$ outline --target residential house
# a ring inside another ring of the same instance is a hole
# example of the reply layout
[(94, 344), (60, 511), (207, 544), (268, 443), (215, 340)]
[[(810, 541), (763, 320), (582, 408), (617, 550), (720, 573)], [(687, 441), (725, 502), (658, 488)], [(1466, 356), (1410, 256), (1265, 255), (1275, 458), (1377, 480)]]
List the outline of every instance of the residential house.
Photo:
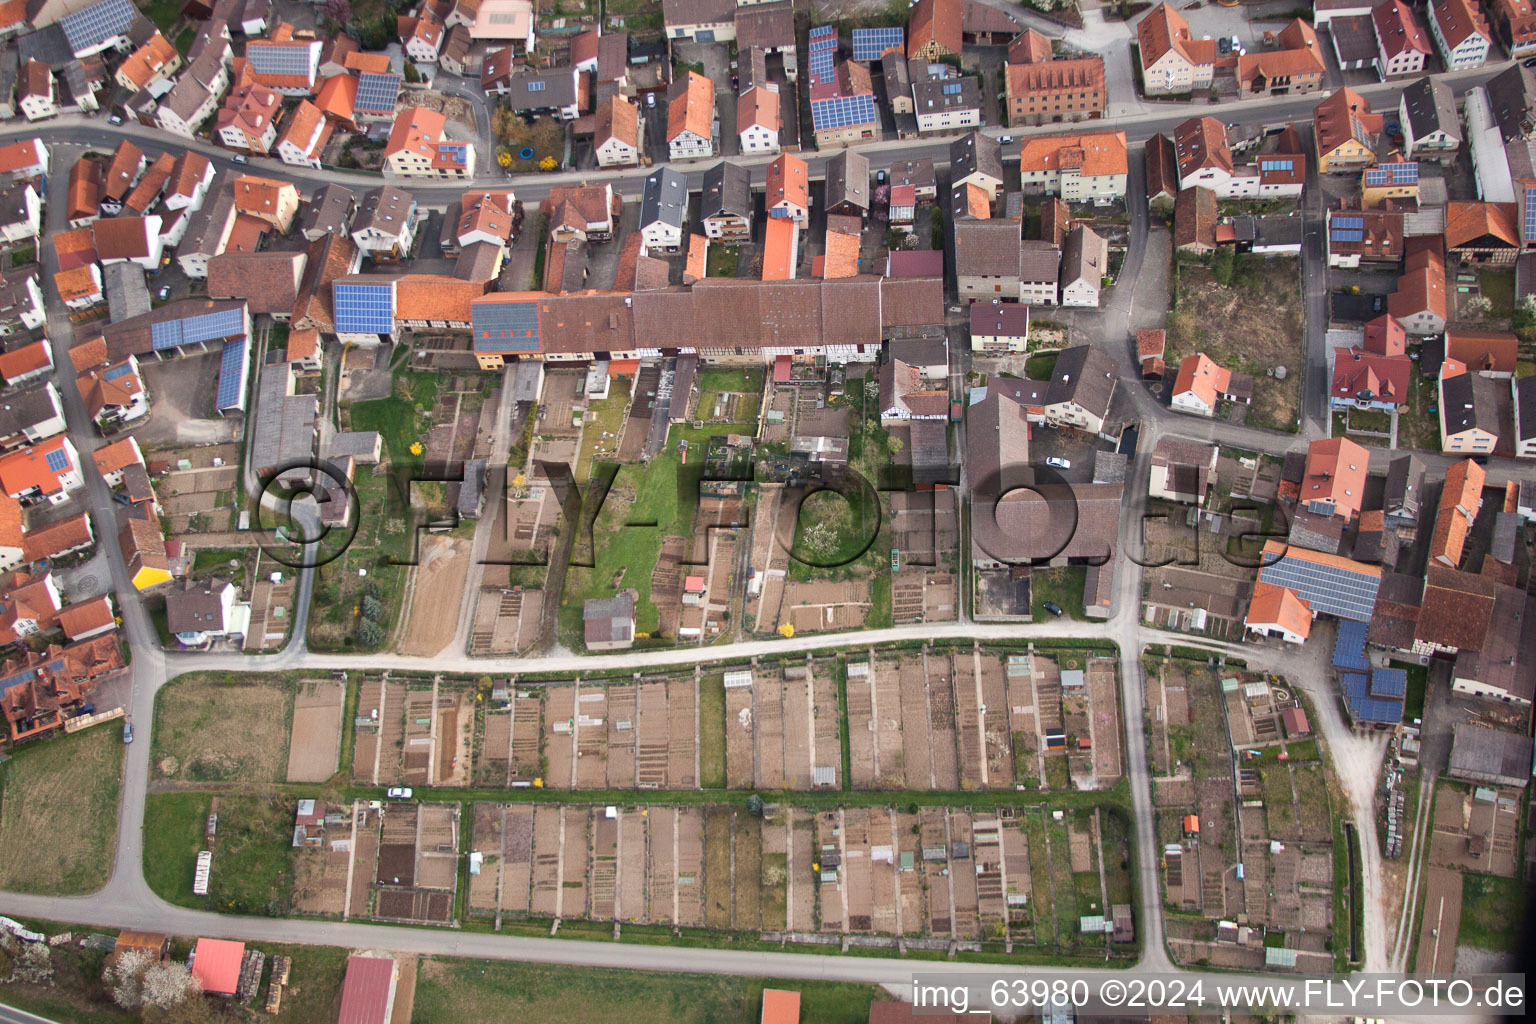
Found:
[(1257, 175), (1238, 176), (1234, 174), (1234, 163), (1225, 125), (1213, 117), (1194, 117), (1180, 123), (1174, 130), (1173, 140), (1179, 174), (1178, 181), (1180, 189), (1198, 186), (1211, 190), (1220, 198), (1257, 194), (1259, 181)]
[(1020, 301), (1022, 242), (1018, 223), (1010, 220), (978, 220), (966, 219), (956, 221), (953, 226), (955, 255), (954, 262), (959, 297), (970, 301), (985, 300)]
[(124, 201), (146, 168), (146, 156), (140, 148), (125, 139), (119, 143), (107, 168), (103, 180), (102, 211), (107, 214), (115, 214), (121, 211)]
[(69, 227), (76, 228), (86, 226), (100, 216), (100, 207), (103, 197), (103, 179), (101, 166), (95, 159), (80, 157), (71, 168), (67, 198)]
[(1153, 498), (1195, 505), (1202, 508), (1216, 485), (1219, 449), (1217, 445), (1172, 437), (1161, 437), (1154, 449), (1150, 462), (1149, 496)]
[(277, 140), (277, 154), (285, 164), (310, 167), (317, 170), (321, 168), (324, 150), (334, 130), (334, 125), (313, 103), (303, 99), (290, 113), (286, 123)]
[(500, 249), (510, 244), (514, 219), (515, 199), (509, 189), (495, 192), (465, 193), (461, 198), (455, 233), (445, 250), (455, 248), (463, 250), (478, 244), (490, 244)]
[(1313, 614), (1310, 604), (1292, 589), (1274, 584), (1261, 582), (1256, 584), (1244, 620), (1245, 631), (1261, 637), (1277, 638), (1291, 644), (1303, 644), (1309, 637)]
[(130, 355), (121, 361), (110, 365), (90, 367), (77, 377), (76, 383), (90, 417), (103, 434), (113, 433), (141, 419), (148, 414), (150, 408), (149, 397), (140, 374), (136, 356)]
[(511, 46), (489, 50), (486, 54), (481, 66), (480, 81), (482, 90), (489, 95), (505, 95), (510, 89), (514, 70), (515, 52)]
[(13, 180), (43, 176), (49, 173), (50, 165), (49, 149), (40, 138), (35, 137), (7, 144), (0, 145), (0, 173)]
[(637, 106), (616, 93), (605, 102), (599, 104), (596, 114), (596, 126), (594, 134), (594, 148), (599, 168), (639, 166), (644, 136), (644, 121)]
[(280, 95), (272, 89), (253, 83), (231, 89), (215, 119), (215, 130), (219, 141), (227, 147), (263, 154), (269, 153), (277, 138), (276, 122), (281, 111), (282, 101)]
[(397, 19), (397, 34), (408, 57), (418, 64), (430, 64), (438, 61), (446, 32), (444, 25), (430, 5), (424, 3), (418, 10), (418, 16), (402, 16)]
[(1319, 103), (1313, 110), (1313, 123), (1319, 173), (1355, 173), (1376, 161), (1375, 139), (1383, 132), (1383, 115), (1372, 113), (1368, 104), (1359, 94), (1348, 88), (1341, 88)]
[(893, 356), (881, 365), (879, 372), (879, 405), (882, 424), (887, 426), (900, 425), (916, 420), (948, 421), (950, 409), (949, 393), (946, 382), (925, 380), (919, 369)]
[(606, 242), (612, 238), (620, 200), (615, 194), (610, 183), (596, 186), (556, 186), (541, 204), (552, 241), (563, 242), (573, 238), (591, 243)]
[(1236, 77), (1241, 94), (1246, 96), (1283, 95), (1310, 93), (1322, 87), (1326, 70), (1323, 53), (1313, 26), (1300, 18), (1294, 18), (1277, 36), (1277, 49), (1240, 54), (1237, 59)]
[(1100, 289), (1109, 272), (1109, 251), (1107, 241), (1090, 228), (1080, 225), (1068, 232), (1062, 251), (1061, 290), (1061, 305), (1066, 306), (1098, 307), (1099, 303)]
[(1479, 0), (1429, 0), (1428, 9), (1429, 31), (1448, 71), (1474, 69), (1483, 66), (1487, 59), (1492, 39), (1492, 34)]
[(1253, 382), (1249, 375), (1231, 371), (1215, 363), (1203, 351), (1185, 358), (1181, 363), (1171, 394), (1171, 407), (1177, 410), (1207, 417), (1214, 417), (1220, 402), (1248, 405), (1252, 400)]
[(1118, 375), (1113, 358), (1102, 349), (1084, 345), (1061, 350), (1044, 397), (1044, 411), (1046, 422), (1051, 426), (1076, 428), (1092, 434), (1102, 433), (1110, 411)]
[(178, 50), (157, 30), (147, 41), (130, 55), (118, 68), (115, 79), (119, 86), (131, 93), (150, 88), (174, 75), (181, 66), (181, 57)]
[(1369, 461), (1369, 450), (1345, 437), (1313, 441), (1309, 446), (1300, 487), (1299, 505), (1313, 515), (1342, 517), (1346, 522), (1353, 520), (1361, 511)]
[(1062, 135), (1026, 136), (1021, 143), (1020, 176), (1024, 192), (1058, 195), (1069, 202), (1104, 202), (1125, 198), (1128, 158), (1125, 132), (1116, 131)]
[(234, 180), (233, 189), (236, 213), (251, 216), (268, 223), (281, 234), (287, 233), (298, 210), (299, 198), (296, 187), (290, 182), (248, 175), (242, 175)]
[(1514, 422), (1516, 434), (1515, 441), (1515, 456), (1523, 458), (1536, 458), (1536, 377), (1523, 377), (1512, 380)]
[(399, 177), (422, 178), (470, 178), (475, 174), (475, 149), (473, 143), (448, 140), (444, 132), (446, 121), (441, 113), (417, 106), (404, 109), (397, 115), (384, 152), (385, 172)]
[(359, 90), (359, 77), (349, 73), (342, 73), (324, 79), (313, 101), (314, 105), (334, 128), (353, 133), (358, 128), (357, 105)]
[(1030, 312), (1030, 305), (995, 301), (991, 303), (977, 302), (970, 305), (970, 330), (972, 351), (988, 353), (1023, 353), (1028, 351), (1028, 339)]
[(790, 154), (782, 154), (768, 165), (765, 198), (765, 208), (769, 219), (787, 218), (802, 226), (807, 223), (810, 203), (808, 166), (803, 160)]
[[(798, 78), (798, 47), (793, 4), (786, 0), (772, 0), (765, 2), (739, 4), (734, 16), (735, 31), (738, 53), (749, 55), (754, 52), (762, 54), (763, 58), (775, 53), (780, 53), (786, 77), (791, 84)], [(758, 80), (754, 79), (747, 84), (756, 84)]]
[(12, 451), (64, 433), (65, 426), (59, 393), (51, 380), (7, 393), (0, 409), (0, 451)]
[[(46, 311), (40, 286), (37, 266), (33, 264), (12, 269), (0, 277), (0, 336), (8, 336), (16, 333), (37, 331), (44, 327), (46, 320)], [(0, 359), (28, 350), (30, 345), (4, 354)], [(30, 359), (34, 364), (41, 357), (35, 354)]]
[(136, 439), (131, 435), (103, 446), (92, 453), (94, 463), (98, 472), (110, 488), (117, 488), (122, 485), (125, 471), (132, 465), (145, 466), (145, 459)]
[(266, 314), (281, 322), (288, 319), (297, 299), (308, 257), (306, 251), (272, 250), (257, 252), (226, 252), (210, 259), (207, 281), (207, 295), (214, 299), (241, 299), (246, 301), (251, 315)]
[(67, 436), (59, 435), (0, 457), (0, 491), (27, 506), (45, 500), (52, 504), (62, 504), (84, 483), (77, 452)]
[(1447, 205), (1444, 238), (1447, 253), (1464, 264), (1514, 264), (1521, 250), (1521, 240), (1516, 221), (1518, 207), (1513, 203), (1498, 203), (1471, 201), (1452, 201)]
[[(51, 346), (47, 339), (42, 339), (0, 354), (0, 378), (8, 387), (16, 387), (50, 375), (54, 367)], [(35, 281), (35, 274), (29, 279)]]
[(377, 261), (393, 262), (408, 257), (412, 251), (419, 219), (416, 202), (410, 194), (394, 186), (384, 185), (365, 194), (351, 231), (351, 237), (359, 252)]
[(228, 635), (235, 618), (234, 614), (237, 592), (233, 583), (215, 577), (196, 581), (188, 580), (174, 587), (165, 594), (165, 604), (168, 629), (183, 647), (201, 647), (213, 640), (223, 638)]
[(581, 114), (584, 103), (580, 76), (575, 69), (567, 67), (528, 71), (514, 75), (507, 81), (506, 102), (513, 111), (529, 116), (546, 114), (572, 121)]
[(120, 645), (114, 635), (103, 635), (66, 646), (49, 645), (44, 651), (16, 656), (0, 666), (0, 712), (9, 724), (11, 742), (34, 738), (61, 727), (66, 717), (76, 714), (90, 699), (90, 693), (97, 682), (125, 668)]
[(1061, 265), (1061, 249), (1051, 242), (1030, 239), (1019, 241), (1019, 288), (1018, 299), (1021, 303), (1055, 305), (1059, 300)]
[(141, 267), (148, 273), (159, 269), (164, 243), (159, 233), (161, 217), (156, 214), (143, 217), (123, 216), (95, 221), (91, 227), (99, 263), (104, 267), (117, 262), (131, 262)]
[(879, 140), (882, 132), (881, 120), (876, 108), (871, 75), (867, 67), (854, 61), (842, 61), (836, 65), (833, 74), (812, 83), (810, 93), (813, 132), (818, 148), (849, 145), (856, 142)]
[(1031, 28), (1018, 36), (1009, 46), (1005, 77), (1005, 106), (1009, 125), (1037, 125), (1082, 120), (1103, 115), (1107, 105), (1107, 88), (1103, 56), (1091, 55), (1058, 60), (1053, 58), (1049, 41)]
[(56, 88), (52, 72), (47, 65), (32, 58), (22, 65), (16, 88), (17, 107), (30, 122), (54, 117), (58, 113)]
[(1471, 372), (1499, 379), (1508, 379), (1514, 375), (1518, 362), (1518, 338), (1511, 332), (1492, 332), (1452, 329), (1445, 333), (1445, 359), (1462, 363)]
[(300, 232), (307, 241), (312, 242), (326, 235), (334, 233), (348, 233), (357, 207), (356, 197), (351, 190), (331, 181), (317, 190), (304, 207), (300, 217)]
[(1388, 313), (1402, 324), (1408, 332), (1417, 336), (1437, 335), (1444, 331), (1448, 315), (1444, 259), (1437, 245), (1417, 248), (1407, 254), (1405, 261), (1405, 271), (1399, 280), (1397, 290), (1388, 297)]
[(1386, 0), (1372, 10), (1372, 18), (1378, 49), (1376, 69), (1382, 79), (1401, 75), (1422, 73), (1431, 50), (1430, 37), (1418, 16), (1409, 5), (1401, 0)]
[(208, 260), (223, 251), (233, 229), (235, 216), (232, 176), (227, 174), (217, 177), (206, 200), (187, 215), (185, 236), (177, 249), (177, 261), (186, 276), (200, 279), (206, 277)]
[(766, 82), (745, 89), (737, 99), (737, 128), (740, 152), (744, 155), (755, 154), (774, 154), (780, 152), (781, 114), (781, 101), (778, 84)]
[(18, 245), (23, 243), (35, 245), (40, 229), (41, 201), (39, 194), (30, 181), (14, 183), (0, 191), (0, 240), (12, 245)]
[(1326, 246), (1329, 266), (1353, 269), (1365, 264), (1386, 264), (1395, 267), (1404, 255), (1403, 217), (1401, 213), (1368, 209), (1329, 208), (1328, 212)]
[(1519, 59), (1536, 50), (1536, 10), (1530, 0), (1490, 0), (1490, 19), (1498, 31), (1500, 40), (1511, 57)]
[(673, 84), (669, 91), (668, 104), (667, 139), (670, 158), (674, 160), (704, 158), (716, 154), (714, 109), (715, 89), (713, 81), (702, 75), (690, 71), (685, 78)]
[(1492, 454), (1500, 438), (1500, 393), (1506, 386), (1480, 373), (1469, 372), (1464, 364), (1448, 357), (1442, 364), (1439, 378), (1438, 401), (1443, 451), (1473, 454)]
[(753, 207), (750, 170), (742, 166), (724, 161), (705, 172), (700, 203), (700, 215), (707, 238), (733, 244), (750, 239)]
[(1187, 19), (1166, 2), (1158, 5), (1139, 22), (1136, 28), (1138, 49), (1144, 92), (1149, 96), (1186, 94), (1211, 87), (1216, 58), (1216, 43), (1209, 39), (1196, 39), (1191, 33)]
[[(1399, 119), (1404, 139), (1403, 153), (1406, 157), (1419, 162), (1434, 161), (1447, 165), (1453, 163), (1462, 142), (1462, 131), (1453, 92), (1446, 82), (1432, 76), (1426, 76), (1404, 89), (1399, 106)], [(1451, 0), (1451, 2), (1475, 2), (1475, 0)]]
[(1401, 205), (1416, 207), (1419, 194), (1419, 166), (1417, 162), (1404, 160), (1399, 153), (1363, 170), (1361, 174), (1361, 206), (1389, 208), (1399, 205), (1390, 201), (1395, 200), (1402, 201)]
[(860, 153), (844, 149), (829, 159), (826, 164), (826, 211), (829, 216), (840, 215), (866, 217), (869, 211), (870, 172), (868, 158)]
[(954, 140), (949, 147), (952, 187), (958, 189), (966, 185), (973, 185), (985, 191), (988, 200), (995, 200), (1003, 184), (1003, 172), (1000, 143), (995, 139), (975, 131)]
[(982, 90), (977, 77), (959, 75), (949, 64), (929, 64), (927, 75), (913, 81), (912, 87), (917, 128), (920, 133), (943, 132), (983, 125)]
[(277, 27), (270, 39), (248, 39), (245, 49), (245, 60), (251, 79), (257, 84), (273, 90), (285, 96), (296, 97), (312, 95), (317, 84), (322, 42), (315, 38), (303, 39), (294, 37), (292, 26), (284, 24)]
[(736, 4), (731, 0), (663, 0), (662, 9), (667, 38), (710, 43), (734, 41), (736, 35), (735, 18)]
[(1408, 400), (1413, 364), (1406, 353), (1406, 332), (1404, 326), (1392, 315), (1384, 315), (1367, 323), (1362, 344), (1333, 348), (1333, 368), (1330, 392), (1330, 404), (1333, 409), (1356, 408), (1396, 411)]
[(907, 57), (934, 62), (947, 55), (959, 56), (962, 48), (962, 0), (916, 0), (911, 9), (907, 32)]
[(388, 121), (393, 122), (396, 116), (398, 99), (403, 87), (403, 76), (389, 72), (376, 72), (360, 71), (357, 76), (356, 100), (353, 104), (353, 117), (360, 126), (376, 122)]
[(1458, 567), (1461, 561), (1467, 537), (1483, 503), (1482, 493), (1486, 480), (1486, 471), (1470, 458), (1451, 465), (1447, 470), (1439, 502), (1430, 543), (1429, 555), (1432, 561), (1454, 568)]
[(646, 177), (643, 189), (639, 225), (645, 245), (649, 248), (663, 248), (676, 253), (682, 244), (683, 228), (686, 218), (688, 198), (687, 182), (683, 175), (671, 168), (664, 166), (653, 171)]

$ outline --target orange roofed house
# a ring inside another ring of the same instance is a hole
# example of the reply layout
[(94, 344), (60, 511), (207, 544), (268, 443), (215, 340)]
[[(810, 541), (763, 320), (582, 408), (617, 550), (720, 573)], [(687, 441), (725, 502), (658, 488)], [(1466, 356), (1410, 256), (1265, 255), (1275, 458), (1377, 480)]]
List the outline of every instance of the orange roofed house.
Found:
[(401, 177), (426, 178), (473, 178), (475, 171), (475, 148), (472, 143), (448, 140), (444, 133), (446, 121), (442, 114), (422, 107), (411, 107), (397, 113), (385, 151), (385, 172)]
[(1168, 4), (1163, 2), (1147, 14), (1137, 26), (1137, 40), (1145, 94), (1151, 96), (1189, 93), (1210, 87), (1213, 79), (1216, 56), (1216, 43), (1209, 39), (1196, 39), (1191, 33), (1187, 19)]
[(1289, 643), (1302, 644), (1309, 637), (1312, 620), (1310, 605), (1292, 590), (1275, 584), (1260, 583), (1255, 586), (1244, 623), (1249, 632), (1268, 637), (1277, 637)]
[(945, 55), (960, 56), (962, 48), (962, 0), (916, 0), (910, 15), (907, 33), (907, 55), (909, 59), (936, 61)]
[(1299, 503), (1314, 514), (1340, 516), (1350, 521), (1361, 511), (1370, 451), (1355, 442), (1342, 438), (1314, 441), (1309, 447), (1300, 489)]
[(1482, 505), (1482, 493), (1486, 478), (1486, 471), (1470, 458), (1452, 465), (1447, 471), (1438, 507), (1430, 548), (1430, 558), (1453, 569), (1459, 567), (1467, 537)]
[(1278, 34), (1278, 49), (1239, 55), (1237, 66), (1237, 81), (1242, 94), (1250, 96), (1299, 94), (1313, 92), (1322, 86), (1325, 72), (1324, 58), (1315, 30), (1305, 21), (1297, 17)]
[(1249, 375), (1232, 371), (1220, 366), (1203, 353), (1199, 352), (1186, 358), (1181, 362), (1171, 397), (1171, 405), (1174, 409), (1213, 418), (1220, 402), (1224, 401), (1244, 405), (1252, 403), (1253, 380)]
[(70, 717), (86, 704), (95, 685), (109, 675), (125, 668), (117, 636), (114, 631), (62, 647), (53, 644), (44, 651), (11, 658), (0, 665), (0, 713), (4, 716), (12, 742), (36, 737), (62, 726), (65, 718)]
[(714, 117), (715, 86), (711, 80), (690, 70), (684, 79), (673, 83), (669, 90), (668, 101), (667, 137), (670, 159), (675, 160), (710, 157), (715, 154)]
[(1030, 136), (1023, 140), (1020, 153), (1020, 174), (1023, 191), (1027, 194), (1042, 192), (1059, 196), (1069, 202), (1085, 202), (1103, 199), (1124, 199), (1128, 169), (1126, 134), (1121, 131), (1070, 134)]
[(1033, 30), (1027, 30), (1010, 44), (1006, 72), (1006, 110), (1009, 125), (1029, 125), (1082, 120), (1103, 115), (1107, 102), (1106, 72), (1103, 57), (1094, 55), (1061, 60), (1052, 59), (1049, 42)]

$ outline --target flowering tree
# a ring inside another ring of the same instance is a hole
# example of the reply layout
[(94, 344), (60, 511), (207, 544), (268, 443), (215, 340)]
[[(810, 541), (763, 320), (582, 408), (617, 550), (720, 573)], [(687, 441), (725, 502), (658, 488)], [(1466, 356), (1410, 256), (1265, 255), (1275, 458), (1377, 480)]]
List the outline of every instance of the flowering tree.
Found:
[(200, 984), (185, 964), (179, 961), (161, 961), (147, 950), (130, 950), (109, 959), (103, 974), (103, 980), (118, 1007), (129, 1010), (148, 1009), (169, 1010), (201, 992)]

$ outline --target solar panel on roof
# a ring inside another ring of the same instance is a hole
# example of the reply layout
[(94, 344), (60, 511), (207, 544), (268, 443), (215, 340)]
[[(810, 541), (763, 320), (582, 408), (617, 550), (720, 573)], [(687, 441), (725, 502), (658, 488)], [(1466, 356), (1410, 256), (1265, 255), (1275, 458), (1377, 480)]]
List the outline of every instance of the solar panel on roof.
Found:
[(1359, 242), (1363, 241), (1363, 232), (1359, 230), (1335, 230), (1331, 236), (1334, 241), (1339, 242)]
[(226, 342), (221, 355), (221, 363), (217, 381), (216, 408), (220, 410), (243, 407), (244, 387), (247, 369), (248, 348), (245, 338), (234, 341)]
[(1337, 227), (1344, 228), (1354, 228), (1363, 229), (1364, 225), (1364, 221), (1363, 217), (1353, 216), (1341, 216), (1332, 218), (1332, 224)]
[(855, 96), (837, 97), (812, 102), (813, 121), (815, 130), (831, 130), (849, 126), (872, 123), (876, 120), (873, 97), (867, 93)]
[(1526, 240), (1536, 239), (1536, 188), (1526, 188), (1525, 193), (1524, 234)]
[(1412, 184), (1418, 181), (1418, 163), (1395, 163), (1368, 169), (1365, 173), (1364, 182), (1367, 186), (1394, 184)]
[(1370, 692), (1374, 697), (1401, 698), (1406, 696), (1407, 675), (1405, 670), (1393, 668), (1377, 668), (1371, 673)]
[(879, 59), (884, 52), (891, 49), (904, 49), (904, 29), (898, 26), (884, 26), (871, 28), (855, 28), (852, 33), (853, 59), (863, 61)]
[(394, 293), (393, 282), (379, 283), (351, 283), (335, 282), (333, 286), (336, 328), (338, 333), (377, 334), (390, 334), (394, 328)]
[(1360, 622), (1345, 621), (1340, 623), (1334, 652), (1333, 663), (1334, 668), (1353, 670), (1364, 670), (1369, 668), (1370, 664), (1365, 654), (1367, 624)]
[(1380, 583), (1379, 576), (1355, 571), (1345, 567), (1311, 561), (1288, 553), (1277, 561), (1260, 569), (1259, 581), (1293, 589), (1308, 604), (1314, 613), (1328, 614), (1344, 619), (1367, 623), (1371, 617)]
[(834, 69), (837, 46), (837, 31), (835, 26), (818, 26), (809, 31), (809, 72), (813, 84), (831, 76)]
[(69, 467), (70, 461), (67, 453), (60, 447), (47, 452), (45, 457), (47, 467), (55, 473), (64, 471)]
[(809, 45), (813, 52), (819, 49), (836, 48), (837, 30), (835, 26), (824, 25), (811, 28), (808, 33)]
[(247, 45), (246, 56), (253, 70), (259, 74), (278, 76), (309, 76), (311, 69), (311, 49), (306, 45), (297, 45), (252, 41)]
[(244, 327), (243, 307), (237, 307), (151, 324), (151, 342), (153, 350), (158, 351), (216, 339), (228, 338), (243, 333)]
[(114, 381), (128, 375), (132, 372), (131, 367), (125, 363), (110, 367), (102, 375), (104, 380), (109, 381)]
[(61, 27), (74, 53), (79, 54), (83, 51), (93, 48), (114, 37), (126, 34), (137, 13), (130, 0), (101, 0), (103, 1), (74, 14), (67, 15), (60, 20)]
[(369, 111), (390, 111), (394, 109), (400, 88), (401, 78), (391, 73), (373, 73), (363, 72), (358, 75), (358, 89), (355, 108)]

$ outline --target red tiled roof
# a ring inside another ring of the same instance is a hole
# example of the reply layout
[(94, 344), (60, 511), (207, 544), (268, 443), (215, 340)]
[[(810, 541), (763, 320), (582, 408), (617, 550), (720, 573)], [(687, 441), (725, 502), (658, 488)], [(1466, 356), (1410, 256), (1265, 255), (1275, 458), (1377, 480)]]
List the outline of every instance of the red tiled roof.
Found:
[(962, 50), (962, 0), (917, 0), (911, 11), (908, 30), (908, 56), (917, 56), (928, 43), (935, 43), (943, 50), (958, 56)]
[(1300, 501), (1303, 505), (1313, 501), (1331, 501), (1334, 508), (1349, 519), (1360, 511), (1369, 460), (1369, 451), (1355, 442), (1342, 438), (1314, 441), (1309, 447), (1301, 486)]
[(110, 597), (103, 595), (86, 601), (68, 604), (61, 608), (57, 614), (58, 623), (68, 638), (72, 640), (80, 636), (116, 624)]
[(53, 367), (51, 349), (47, 340), (40, 340), (0, 354), (0, 378), (8, 382), (22, 376)]
[(1249, 626), (1267, 626), (1274, 625), (1305, 638), (1309, 635), (1312, 618), (1309, 604), (1293, 591), (1288, 588), (1269, 583), (1260, 582), (1255, 585), (1245, 622)]
[(1171, 50), (1176, 52), (1192, 65), (1200, 66), (1214, 64), (1216, 53), (1215, 41), (1209, 39), (1197, 40), (1192, 36), (1187, 19), (1166, 3), (1161, 3), (1144, 17), (1136, 28), (1142, 67), (1152, 68)]

